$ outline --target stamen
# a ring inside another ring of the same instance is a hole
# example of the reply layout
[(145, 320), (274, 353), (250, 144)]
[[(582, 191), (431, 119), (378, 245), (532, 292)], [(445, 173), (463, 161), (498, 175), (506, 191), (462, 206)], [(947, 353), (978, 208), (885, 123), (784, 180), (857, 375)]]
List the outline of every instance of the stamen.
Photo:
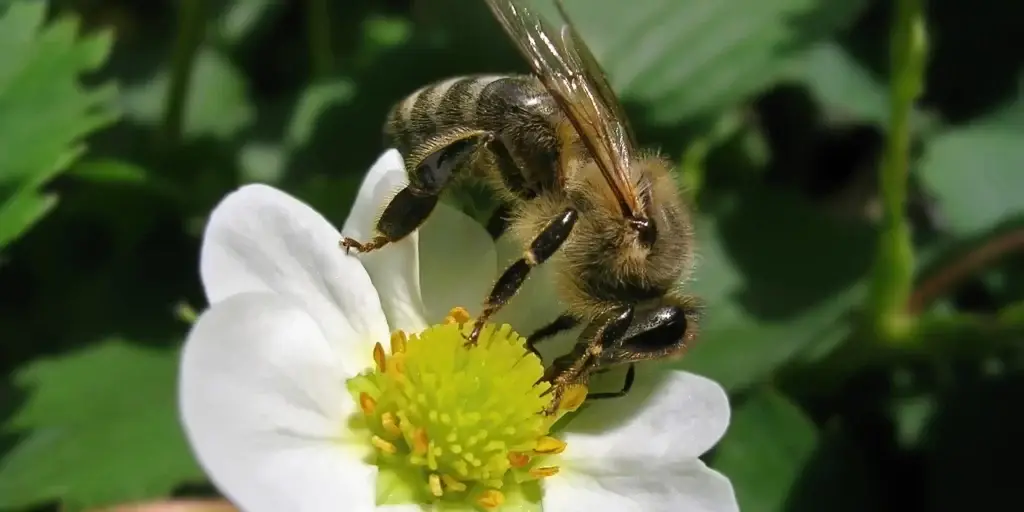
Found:
[(406, 350), (408, 338), (404, 331), (400, 330), (397, 330), (391, 334), (390, 341), (392, 354), (397, 354), (404, 353)]
[(402, 435), (402, 431), (398, 425), (398, 420), (392, 412), (386, 412), (381, 415), (381, 423), (385, 430), (394, 437), (398, 437)]
[(561, 400), (559, 404), (559, 410), (566, 412), (572, 412), (579, 408), (586, 399), (588, 392), (587, 386), (582, 384), (578, 384), (569, 387), (563, 392)]
[(467, 488), (466, 484), (462, 483), (451, 476), (446, 474), (442, 474), (441, 477), (442, 481), (445, 485), (447, 487), (453, 491), (460, 492), (466, 490)]
[(495, 509), (504, 504), (505, 498), (501, 492), (493, 489), (489, 489), (480, 494), (477, 500), (477, 504), (483, 508), (488, 509)]
[(558, 439), (548, 436), (544, 436), (538, 440), (537, 445), (534, 449), (534, 453), (543, 455), (560, 454), (566, 449), (566, 443)]
[(524, 453), (520, 452), (510, 452), (508, 455), (508, 459), (511, 467), (515, 468), (519, 468), (523, 467), (528, 464), (530, 459), (529, 456)]
[(368, 437), (376, 453), (375, 464), (396, 467), (403, 483), (410, 476), (409, 489), (422, 496), (428, 488), (427, 501), (442, 507), (459, 502), (474, 509), (501, 509), (507, 498), (500, 490), (506, 485), (536, 480), (556, 474), (559, 470), (555, 460), (535, 464), (534, 456), (556, 456), (566, 449), (565, 443), (549, 434), (550, 427), (566, 412), (578, 408), (586, 397), (586, 386), (575, 386), (559, 391), (560, 404), (555, 402), (550, 383), (543, 381), (544, 366), (526, 347), (526, 339), (506, 325), (485, 324), (476, 349), (466, 350), (465, 340), (473, 321), (464, 308), (453, 308), (442, 323), (413, 334), (398, 329), (390, 334), (390, 353), (379, 343), (373, 344), (373, 367), (348, 381), (348, 387), (368, 421), (355, 423), (369, 429)]
[(529, 470), (529, 474), (535, 478), (544, 478), (556, 475), (561, 469), (557, 466), (546, 466), (544, 467), (539, 467)]
[(368, 416), (373, 415), (376, 409), (376, 402), (367, 392), (362, 392), (359, 396), (359, 402), (360, 408), (364, 414)]
[(373, 351), (373, 358), (375, 362), (377, 371), (383, 373), (386, 371), (386, 358), (384, 350), (381, 344), (379, 342), (375, 344)]
[(467, 310), (461, 307), (453, 307), (443, 321), (444, 324), (466, 324), (471, 318)]
[(436, 474), (431, 474), (428, 479), (429, 487), (432, 494), (436, 497), (443, 497), (443, 492), (442, 483), (440, 477)]
[(388, 454), (393, 454), (397, 453), (397, 447), (393, 444), (389, 442), (378, 436), (375, 435), (371, 437), (371, 444), (375, 447)]
[(425, 455), (429, 448), (429, 440), (425, 429), (421, 427), (414, 432), (412, 440), (412, 450), (414, 454), (421, 455)]

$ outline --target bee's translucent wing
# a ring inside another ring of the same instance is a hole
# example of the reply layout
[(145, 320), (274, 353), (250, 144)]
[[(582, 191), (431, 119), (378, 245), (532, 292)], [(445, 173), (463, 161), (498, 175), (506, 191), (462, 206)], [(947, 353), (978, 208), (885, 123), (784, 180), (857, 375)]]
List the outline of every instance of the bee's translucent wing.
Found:
[(495, 16), (529, 63), (534, 73), (552, 95), (575, 128), (583, 142), (594, 158), (617, 199), (624, 215), (636, 217), (641, 213), (635, 185), (630, 178), (629, 168), (636, 142), (620, 106), (599, 65), (568, 21), (561, 3), (557, 2), (563, 21), (562, 27), (556, 32), (537, 15), (517, 0), (486, 0)]

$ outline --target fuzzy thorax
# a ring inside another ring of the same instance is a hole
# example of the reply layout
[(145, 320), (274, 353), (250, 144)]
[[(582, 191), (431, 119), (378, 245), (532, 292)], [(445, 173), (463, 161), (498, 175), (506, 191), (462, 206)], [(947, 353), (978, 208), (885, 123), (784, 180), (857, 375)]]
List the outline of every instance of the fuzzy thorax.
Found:
[(548, 435), (551, 426), (559, 417), (581, 405), (585, 389), (563, 398), (559, 413), (548, 417), (541, 412), (551, 404), (550, 384), (540, 381), (544, 369), (538, 357), (525, 348), (525, 340), (507, 325), (486, 325), (476, 347), (466, 347), (464, 337), (470, 327), (465, 309), (457, 308), (441, 323), (412, 336), (397, 330), (391, 337), (390, 354), (377, 342), (373, 352), (375, 367), (350, 380), (347, 385), (362, 412), (356, 423), (364, 427), (376, 455), (376, 463), (412, 476), (413, 494), (440, 505), (462, 503), (486, 509), (499, 508), (504, 501), (503, 486), (554, 475), (559, 469), (545, 460), (565, 449), (564, 443)]

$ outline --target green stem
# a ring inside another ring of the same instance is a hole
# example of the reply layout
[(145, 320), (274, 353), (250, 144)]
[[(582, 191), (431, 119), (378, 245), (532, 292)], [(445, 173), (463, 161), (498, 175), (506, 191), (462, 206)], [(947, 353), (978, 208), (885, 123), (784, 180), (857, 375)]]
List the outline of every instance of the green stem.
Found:
[(883, 215), (878, 249), (872, 277), (869, 310), (872, 327), (883, 340), (896, 343), (906, 337), (908, 324), (905, 308), (912, 291), (914, 259), (909, 227), (904, 208), (906, 202), (910, 141), (910, 116), (914, 103), (922, 91), (927, 57), (927, 42), (923, 9), (924, 0), (898, 0), (891, 44), (890, 120), (885, 152), (880, 170), (880, 180), (883, 203)]
[(181, 136), (185, 109), (187, 102), (194, 61), (205, 32), (205, 0), (178, 0), (178, 21), (177, 34), (172, 61), (172, 68), (169, 88), (165, 104), (163, 128), (163, 142), (169, 146), (176, 144)]
[(330, 77), (333, 72), (333, 54), (331, 46), (330, 27), (330, 12), (327, 0), (309, 0), (307, 11), (307, 16), (310, 52), (314, 76), (318, 81)]

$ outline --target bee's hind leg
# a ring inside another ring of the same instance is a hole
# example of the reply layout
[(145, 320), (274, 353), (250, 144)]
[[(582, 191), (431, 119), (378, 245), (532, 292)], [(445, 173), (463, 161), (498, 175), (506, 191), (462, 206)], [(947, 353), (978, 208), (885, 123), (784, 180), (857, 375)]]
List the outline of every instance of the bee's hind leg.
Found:
[(420, 227), (434, 210), (444, 189), (452, 180), (456, 172), (464, 168), (477, 151), (489, 144), (495, 138), (491, 132), (476, 130), (458, 130), (434, 137), (414, 150), (405, 163), (410, 183), (391, 199), (381, 215), (375, 228), (377, 234), (370, 241), (362, 242), (345, 236), (339, 244), (348, 252), (351, 248), (361, 253), (369, 252), (404, 238)]

